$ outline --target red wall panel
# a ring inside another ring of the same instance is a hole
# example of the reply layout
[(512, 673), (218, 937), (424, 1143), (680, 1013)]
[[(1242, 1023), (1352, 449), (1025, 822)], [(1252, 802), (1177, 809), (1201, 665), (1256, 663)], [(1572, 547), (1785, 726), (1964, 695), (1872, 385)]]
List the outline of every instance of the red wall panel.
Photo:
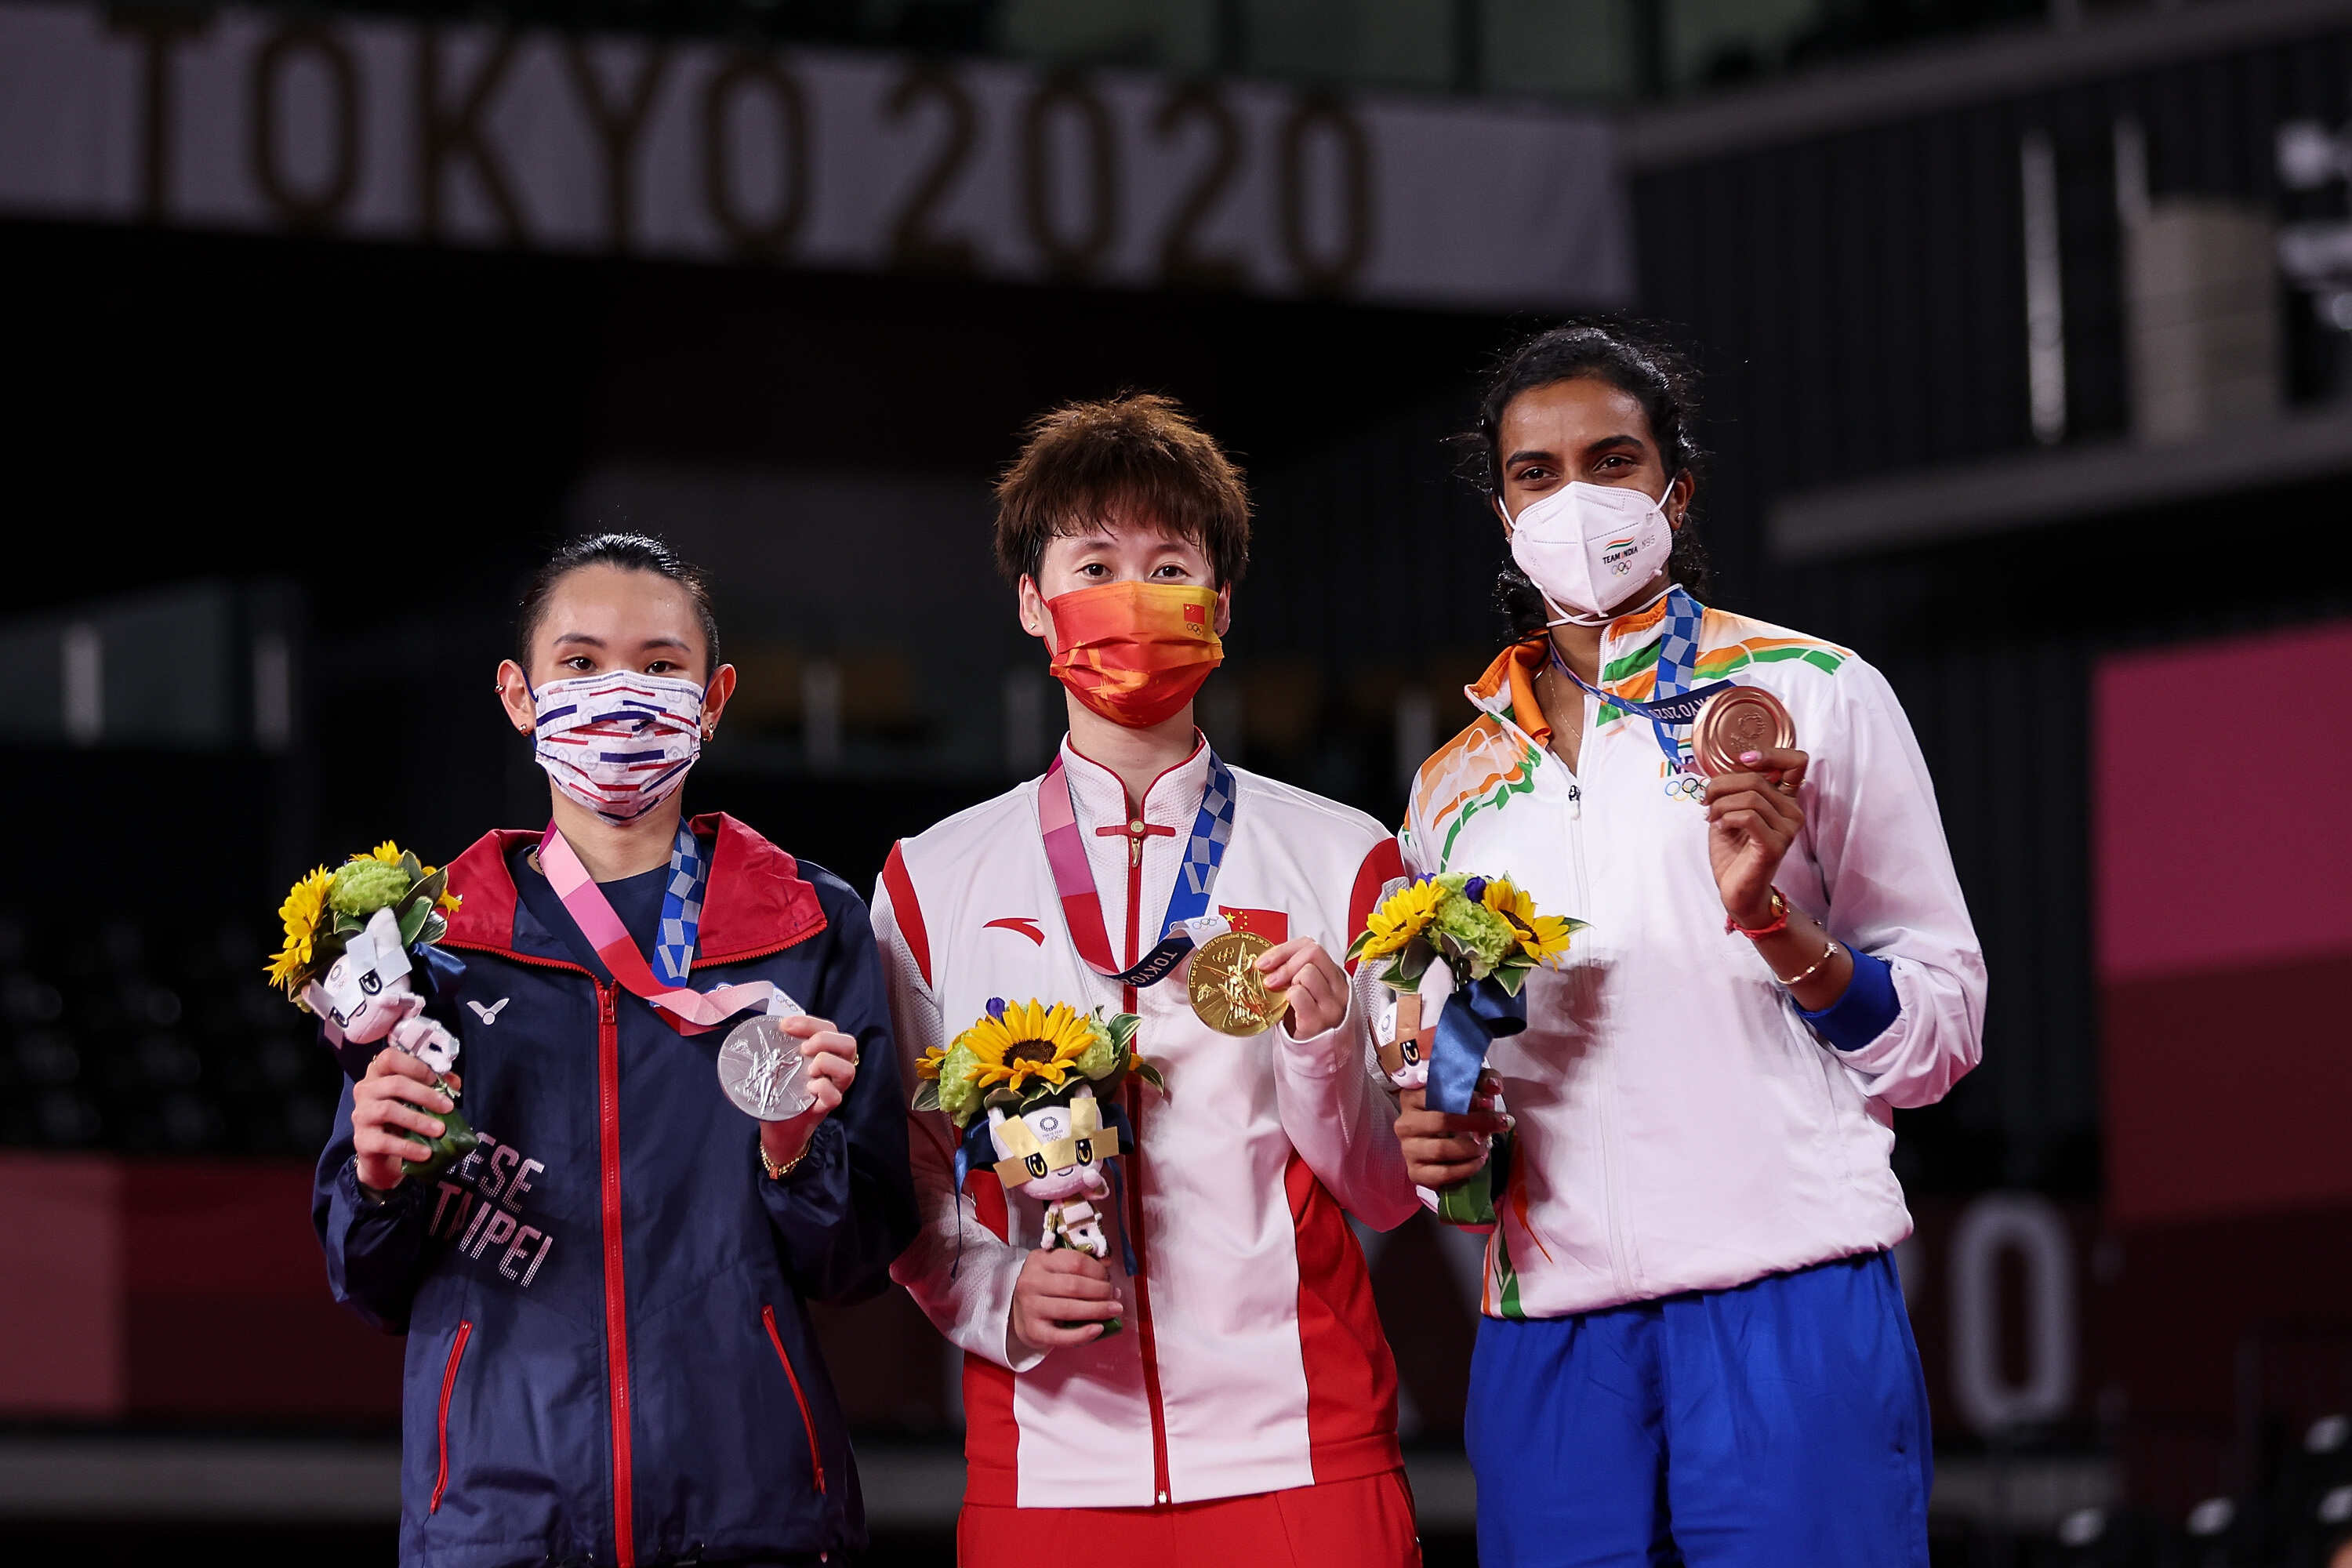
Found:
[(2095, 676), (2093, 750), (2095, 894), (2109, 1213), (2125, 1225), (2269, 1212), (2352, 1201), (2352, 1156), (2344, 1152), (2352, 1104), (2352, 622), (2180, 647), (2106, 659)]

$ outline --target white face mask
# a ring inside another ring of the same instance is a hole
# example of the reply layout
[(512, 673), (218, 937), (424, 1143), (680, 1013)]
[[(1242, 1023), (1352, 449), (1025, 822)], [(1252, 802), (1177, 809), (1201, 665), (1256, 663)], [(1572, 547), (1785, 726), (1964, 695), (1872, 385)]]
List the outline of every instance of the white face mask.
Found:
[(566, 796), (617, 826), (636, 819), (675, 793), (699, 753), (705, 690), (695, 681), (620, 670), (551, 682), (535, 691), (534, 758)]
[(1559, 618), (1550, 624), (1601, 625), (1664, 567), (1672, 552), (1674, 531), (1664, 510), (1664, 495), (1654, 500), (1638, 489), (1571, 481), (1529, 503), (1512, 522), (1510, 544), (1514, 561), (1546, 597)]

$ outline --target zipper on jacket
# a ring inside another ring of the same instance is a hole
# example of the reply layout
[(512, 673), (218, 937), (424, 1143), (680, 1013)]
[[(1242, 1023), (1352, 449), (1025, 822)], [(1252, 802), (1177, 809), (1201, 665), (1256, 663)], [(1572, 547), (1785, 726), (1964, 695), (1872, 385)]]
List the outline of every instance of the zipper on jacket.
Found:
[(624, 1270), (619, 1117), (619, 1050), (614, 989), (601, 979), (594, 982), (598, 1010), (598, 1124), (608, 1393), (610, 1413), (614, 1523), (618, 1568), (635, 1568), (631, 1433), (631, 1393), (628, 1366), (626, 1300)]
[(772, 1304), (762, 1304), (761, 1314), (763, 1326), (786, 1376), (803, 1424), (810, 1453), (813, 1482), (816, 1491), (820, 1494), (826, 1492), (826, 1483), (816, 1426), (809, 1405), (790, 1358), (782, 1343)]
[[(1142, 1107), (1141, 1098), (1131, 1074), (1127, 1088), (1127, 1104), (1138, 1150), (1129, 1152), (1127, 1183), (1129, 1212), (1123, 1218), (1138, 1260), (1133, 1282), (1137, 1301), (1139, 1348), (1153, 1442), (1154, 1502), (1165, 1506), (1171, 1497), (1166, 1426), (1149, 1286), (1150, 1257), (1145, 1246), (1143, 1219)], [(1143, 890), (1140, 855), (1131, 857), (1128, 880), (1126, 963), (1130, 966), (1139, 961), (1139, 909)], [(1139, 1013), (1137, 988), (1125, 987), (1124, 1011)]]
[(438, 1404), (436, 1421), (438, 1450), (438, 1467), (427, 1514), (436, 1513), (445, 1495), (449, 1471), (448, 1416), (461, 1361), (472, 1330), (471, 1321), (460, 1321), (446, 1363)]
[[(1623, 1212), (1616, 1152), (1618, 1131), (1614, 1111), (1617, 1080), (1612, 1059), (1608, 1065), (1607, 1079), (1595, 1100), (1600, 1125), (1598, 1146), (1612, 1281), (1621, 1299), (1633, 1298), (1636, 1268), (1630, 1255), (1630, 1239)], [(1567, 835), (1575, 883), (1573, 895), (1578, 909), (1589, 908), (1591, 882), (1582, 842), (1580, 785), (1571, 774)], [(1596, 1000), (1593, 973), (1590, 965), (1577, 965), (1571, 970), (1579, 1014), (1590, 1019)], [(1597, 734), (1597, 703), (1588, 696), (1579, 752), (1580, 762), (1593, 758)]]

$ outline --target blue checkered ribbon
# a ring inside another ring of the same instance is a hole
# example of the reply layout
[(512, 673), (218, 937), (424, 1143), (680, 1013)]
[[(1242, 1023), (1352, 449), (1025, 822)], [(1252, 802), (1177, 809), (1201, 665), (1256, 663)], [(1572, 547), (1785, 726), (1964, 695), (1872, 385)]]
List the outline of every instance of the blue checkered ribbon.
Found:
[(1549, 645), (1551, 661), (1564, 675), (1604, 704), (1648, 718), (1670, 768), (1686, 773), (1695, 767), (1689, 727), (1706, 700), (1734, 684), (1727, 679), (1692, 689), (1703, 608), (1678, 586), (1669, 590), (1662, 629), (1653, 700), (1644, 701), (1605, 691), (1584, 680), (1560, 658), (1556, 645)]
[(674, 843), (662, 906), (654, 958), (656, 971), (664, 981), (674, 986), (686, 986), (697, 944), (706, 876), (706, 863), (699, 844), (684, 820), (680, 822)]
[[(1668, 592), (1656, 666), (1654, 701), (1686, 695), (1694, 676), (1703, 609), (1678, 585)], [(1686, 772), (1693, 753), (1688, 723), (1672, 725), (1653, 713), (1653, 728), (1670, 763)]]
[[(1192, 919), (1204, 912), (1225, 847), (1229, 844), (1234, 824), (1234, 790), (1232, 772), (1212, 750), (1207, 784), (1188, 849), (1162, 929), (1163, 936), (1181, 921)], [(1179, 904), (1189, 905), (1180, 911)]]

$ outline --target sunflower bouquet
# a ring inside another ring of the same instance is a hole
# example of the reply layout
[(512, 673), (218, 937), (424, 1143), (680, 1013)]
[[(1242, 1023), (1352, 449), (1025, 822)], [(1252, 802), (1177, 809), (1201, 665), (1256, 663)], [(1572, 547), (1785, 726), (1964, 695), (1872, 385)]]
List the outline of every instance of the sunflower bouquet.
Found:
[[(388, 840), (330, 870), (322, 866), (295, 882), (279, 909), (285, 941), (268, 967), (268, 980), (298, 1006), (320, 1017), (323, 1034), (349, 1077), (362, 1078), (378, 1050), (388, 1045), (416, 1056), (436, 1073), (437, 1084), (455, 1100), (458, 1091), (445, 1079), (459, 1050), (459, 1041), (441, 1023), (423, 1015), (427, 996), (417, 990), (414, 976), (426, 949), (442, 938), (460, 900), (446, 891), (446, 874)], [(472, 1151), (478, 1139), (454, 1109), (439, 1139), (424, 1140), (435, 1152), (427, 1163), (404, 1164), (404, 1173), (430, 1177)]]
[(1096, 1205), (1110, 1198), (1119, 1177), (1113, 1158), (1133, 1143), (1133, 1133), (1115, 1092), (1129, 1072), (1165, 1094), (1160, 1071), (1133, 1049), (1139, 1019), (1129, 1014), (1081, 1013), (1066, 1003), (1011, 1003), (994, 997), (980, 1018), (943, 1047), (928, 1050), (917, 1063), (916, 1110), (942, 1110), (964, 1133), (954, 1160), (959, 1190), (974, 1163), (992, 1168), (1008, 1193), (1018, 1190), (1045, 1204), (1038, 1246), (1047, 1250), (1068, 1247), (1107, 1259), (1109, 1247)]
[(1398, 1088), (1427, 1088), (1430, 1107), (1454, 1114), (1467, 1112), (1486, 1046), (1494, 1037), (1524, 1028), (1525, 1008), (1520, 994), (1528, 975), (1538, 966), (1557, 966), (1585, 921), (1538, 912), (1529, 895), (1508, 879), (1446, 873), (1407, 882), (1381, 902), (1348, 951), (1349, 959), (1381, 964), (1375, 977), (1395, 995), (1395, 1018), (1381, 1044), (1382, 1066)]

